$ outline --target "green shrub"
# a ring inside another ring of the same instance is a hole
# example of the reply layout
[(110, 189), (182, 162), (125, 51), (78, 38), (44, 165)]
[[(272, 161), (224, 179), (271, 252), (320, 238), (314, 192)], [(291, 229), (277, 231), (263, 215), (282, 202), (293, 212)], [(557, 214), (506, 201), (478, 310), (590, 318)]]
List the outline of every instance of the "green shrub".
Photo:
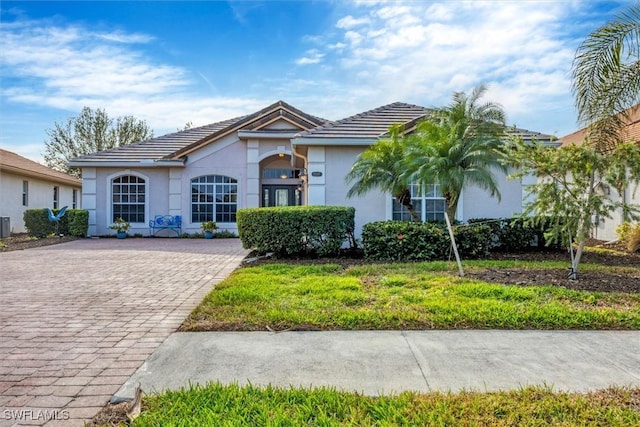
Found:
[[(399, 221), (381, 221), (365, 224), (362, 235), (365, 257), (374, 260), (399, 261), (426, 261), (447, 259), (451, 253), (451, 242), (445, 225), (440, 223), (422, 223)], [(487, 256), (491, 243), (491, 228), (485, 225), (456, 225), (453, 230), (461, 257), (468, 258), (477, 258)]]
[[(496, 219), (488, 218), (479, 218), (469, 219), (468, 224), (482, 224), (488, 226), (491, 230), (491, 241), (490, 250), (509, 252), (522, 252), (542, 249), (546, 247), (546, 241), (544, 234), (550, 227), (551, 223), (551, 219), (545, 219), (541, 220), (539, 225), (528, 224), (526, 218), (515, 217), (517, 218), (500, 218)], [(563, 245), (549, 245), (553, 248), (559, 248)]]
[(289, 207), (250, 208), (239, 210), (237, 216), (238, 233), (244, 248), (253, 249), (261, 253), (272, 252), (282, 255), (302, 254), (314, 253), (320, 256), (338, 255), (340, 249), (348, 237), (353, 234), (354, 226), (355, 209), (350, 207), (326, 206), (297, 206)]
[[(29, 209), (24, 212), (23, 218), (27, 232), (30, 236), (41, 238), (49, 235), (55, 233), (55, 223), (48, 220), (48, 213), (45, 207), (40, 209)], [(86, 237), (88, 229), (88, 223), (89, 215), (88, 211), (80, 209), (69, 209), (60, 220), (58, 226), (58, 233), (61, 234), (82, 237)], [(60, 209), (52, 209), (54, 214), (58, 213)]]
[(45, 237), (55, 232), (55, 225), (49, 221), (48, 216), (47, 209), (28, 209), (23, 213), (23, 218), (27, 232), (29, 236), (41, 238), (41, 237)]
[(72, 210), (67, 210), (66, 214), (62, 217), (61, 222), (61, 227), (64, 220), (68, 225), (68, 229), (66, 234), (73, 236), (82, 237), (86, 237), (88, 232), (89, 218), (89, 213), (87, 210), (79, 209), (70, 209)]
[(376, 260), (383, 260), (398, 261), (405, 260), (409, 261), (442, 259), (444, 255), (443, 248), (448, 246), (449, 238), (440, 226), (430, 223), (422, 223), (398, 221), (380, 221), (365, 224), (362, 233), (363, 248), (365, 258)]

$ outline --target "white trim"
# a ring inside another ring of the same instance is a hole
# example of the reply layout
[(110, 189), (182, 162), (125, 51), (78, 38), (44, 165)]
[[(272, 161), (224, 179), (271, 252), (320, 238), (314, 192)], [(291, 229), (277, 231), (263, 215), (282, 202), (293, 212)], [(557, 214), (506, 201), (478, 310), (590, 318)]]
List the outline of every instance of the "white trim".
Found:
[[(193, 175), (189, 175), (185, 181), (188, 187), (188, 198), (187, 196), (188, 204), (187, 208), (188, 222), (185, 219), (185, 214), (182, 219), (183, 223), (192, 226), (196, 225), (200, 226), (201, 222), (192, 222), (192, 192), (192, 180), (204, 176), (222, 176), (236, 180), (235, 184), (237, 189), (236, 198), (236, 217), (237, 215), (237, 211), (242, 207), (241, 200), (242, 188), (241, 181), (238, 177), (222, 173), (217, 173), (212, 172), (208, 173), (198, 173)], [(215, 211), (213, 221), (215, 221), (219, 224), (227, 224), (232, 225), (237, 223), (235, 222), (218, 222), (215, 220)], [(218, 183), (212, 183), (215, 185)], [(234, 183), (229, 183), (228, 185)], [(215, 200), (214, 205), (215, 207)]]
[(149, 177), (139, 172), (129, 170), (128, 168), (124, 170), (108, 175), (106, 179), (107, 191), (107, 197), (106, 210), (107, 214), (105, 219), (106, 223), (103, 225), (107, 228), (113, 223), (109, 220), (112, 218), (112, 206), (113, 202), (112, 185), (112, 180), (117, 177), (129, 175), (136, 176), (145, 180), (145, 209), (144, 214), (145, 218), (145, 222), (141, 223), (138, 222), (130, 224), (132, 228), (148, 227), (148, 221), (150, 220), (149, 213), (149, 203), (151, 192), (151, 181)]
[(257, 157), (257, 162), (258, 164), (263, 160), (269, 157), (276, 156), (276, 157), (280, 154), (282, 154), (287, 155), (291, 157), (293, 153), (289, 150), (285, 149), (284, 151), (274, 150), (269, 151), (262, 154)]

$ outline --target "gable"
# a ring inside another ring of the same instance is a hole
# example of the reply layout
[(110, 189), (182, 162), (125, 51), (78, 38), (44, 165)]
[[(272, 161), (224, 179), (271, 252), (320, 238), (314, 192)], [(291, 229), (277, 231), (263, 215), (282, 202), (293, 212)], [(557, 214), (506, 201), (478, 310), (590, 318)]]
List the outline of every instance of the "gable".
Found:
[(265, 132), (269, 133), (283, 131), (290, 133), (287, 137), (291, 137), (296, 133), (314, 128), (326, 122), (324, 119), (310, 115), (282, 101), (279, 101), (255, 113), (203, 126), (165, 135), (125, 146), (90, 154), (73, 159), (69, 162), (69, 166), (80, 167), (105, 167), (109, 166), (120, 167), (134, 166), (141, 167), (168, 166), (184, 166), (186, 157), (191, 153), (230, 135), (241, 132)]

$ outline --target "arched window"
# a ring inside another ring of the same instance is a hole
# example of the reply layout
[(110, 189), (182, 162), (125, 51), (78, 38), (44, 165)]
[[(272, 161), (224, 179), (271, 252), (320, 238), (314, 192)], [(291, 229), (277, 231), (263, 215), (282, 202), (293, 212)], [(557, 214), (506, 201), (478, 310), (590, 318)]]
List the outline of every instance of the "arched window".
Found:
[(115, 222), (117, 218), (121, 218), (127, 222), (134, 223), (145, 223), (145, 217), (146, 183), (144, 179), (133, 175), (123, 175), (112, 180), (112, 221)]
[(191, 210), (191, 222), (196, 223), (203, 222), (211, 220), (222, 223), (232, 223), (236, 222), (237, 201), (237, 180), (226, 176), (215, 175), (199, 176), (191, 180), (192, 195)]

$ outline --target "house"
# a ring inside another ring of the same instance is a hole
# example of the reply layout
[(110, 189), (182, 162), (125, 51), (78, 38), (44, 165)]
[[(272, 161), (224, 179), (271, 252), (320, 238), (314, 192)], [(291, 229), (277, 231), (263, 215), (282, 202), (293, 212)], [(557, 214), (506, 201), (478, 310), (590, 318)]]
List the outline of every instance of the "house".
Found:
[(61, 208), (65, 206), (76, 209), (81, 207), (81, 194), (82, 184), (81, 180), (69, 175), (52, 169), (7, 150), (0, 149), (0, 217), (8, 217), (10, 222), (10, 233), (17, 233), (26, 232), (23, 219), (24, 210), (36, 208)]
[[(596, 222), (592, 235), (593, 238), (610, 241), (617, 239), (616, 228), (624, 222), (624, 216), (622, 208), (617, 208), (609, 218), (594, 218)], [(627, 123), (624, 128), (622, 138), (625, 141), (635, 142), (640, 144), (640, 104), (627, 110)], [(622, 189), (621, 195), (614, 191), (607, 191), (609, 197), (614, 201), (622, 201), (628, 204), (640, 206), (640, 183)], [(573, 144), (582, 144), (587, 136), (587, 128), (583, 128), (560, 138), (560, 141), (563, 146)]]
[[(235, 221), (237, 209), (248, 207), (301, 205), (346, 205), (355, 207), (357, 233), (366, 222), (388, 219), (408, 219), (408, 213), (395, 203), (390, 195), (374, 191), (362, 197), (347, 199), (345, 177), (358, 155), (367, 147), (386, 135), (390, 125), (402, 123), (408, 132), (431, 111), (427, 108), (400, 102), (390, 104), (337, 121), (329, 121), (306, 113), (281, 100), (253, 114), (162, 136), (134, 144), (73, 159), (68, 165), (82, 168), (83, 188), (83, 207), (90, 212), (89, 235), (111, 234), (108, 227), (118, 216), (132, 223), (131, 232), (145, 233), (148, 229), (148, 221), (156, 215), (182, 215), (184, 232), (193, 233), (200, 231), (200, 222), (214, 219), (222, 229), (233, 231), (237, 229)], [(461, 220), (478, 217), (504, 217), (521, 211), (525, 193), (522, 183), (508, 180), (504, 175), (499, 175), (502, 202), (471, 186), (463, 193), (456, 217)], [(415, 206), (425, 220), (443, 218), (445, 204), (435, 183), (423, 196), (418, 195), (416, 185), (412, 186)], [(523, 137), (551, 141), (553, 137), (517, 129)]]

